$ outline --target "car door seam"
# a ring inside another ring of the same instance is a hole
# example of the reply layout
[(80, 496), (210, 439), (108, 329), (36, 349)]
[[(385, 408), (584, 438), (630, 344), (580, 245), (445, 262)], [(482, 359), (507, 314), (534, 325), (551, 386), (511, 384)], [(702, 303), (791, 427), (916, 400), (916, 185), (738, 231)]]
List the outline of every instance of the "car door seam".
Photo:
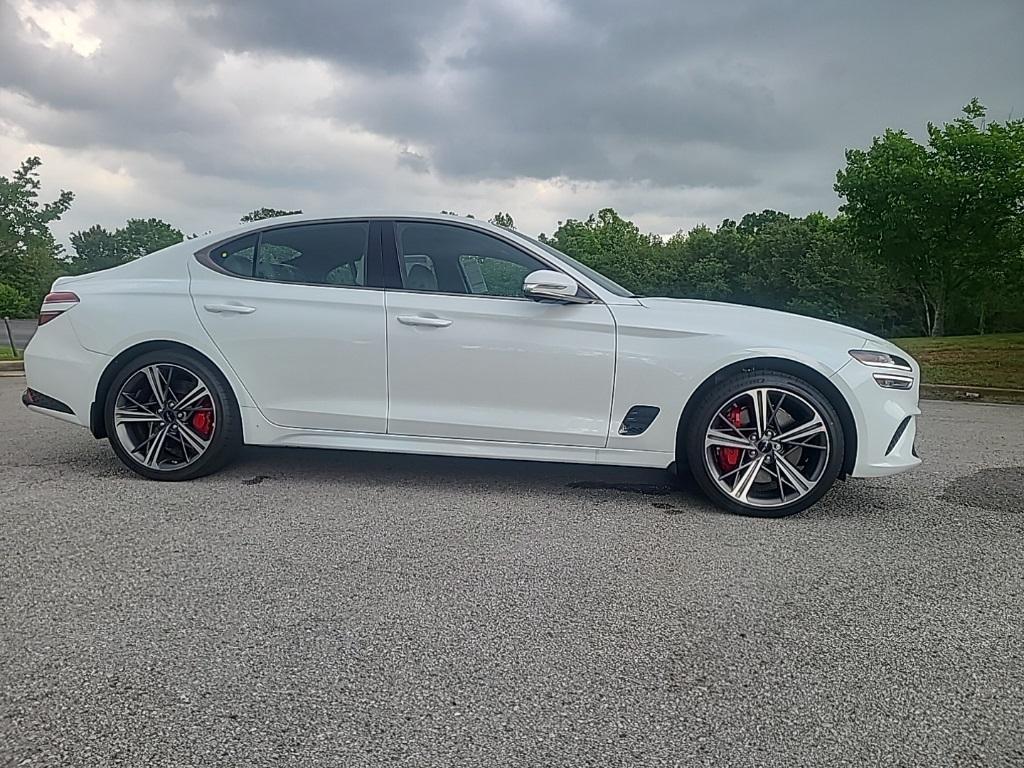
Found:
[(613, 367), (607, 426), (606, 437), (604, 448), (607, 449), (610, 444), (610, 439), (613, 427), (613, 418), (615, 402), (615, 393), (617, 381), (618, 360), (618, 349), (619, 343), (617, 321), (614, 312), (609, 305), (605, 304), (612, 321), (613, 341)]
[[(228, 358), (205, 323), (194, 295), (192, 286), (193, 278), (192, 274), (193, 264), (199, 262), (189, 262), (186, 269), (187, 280), (186, 285), (189, 299), (199, 326), (211, 345), (217, 352), (223, 362), (223, 366), (230, 370), (233, 378), (245, 393), (248, 400), (267, 422), (274, 423), (267, 416), (252, 395), (245, 383)], [(229, 385), (233, 383), (229, 379)]]
[(390, 412), (391, 408), (390, 385), (391, 360), (390, 357), (390, 318), (388, 300), (389, 291), (385, 288), (383, 289), (384, 307), (384, 315), (383, 320), (384, 324), (385, 360), (385, 393), (386, 397), (385, 412), (385, 435), (391, 434), (390, 429)]

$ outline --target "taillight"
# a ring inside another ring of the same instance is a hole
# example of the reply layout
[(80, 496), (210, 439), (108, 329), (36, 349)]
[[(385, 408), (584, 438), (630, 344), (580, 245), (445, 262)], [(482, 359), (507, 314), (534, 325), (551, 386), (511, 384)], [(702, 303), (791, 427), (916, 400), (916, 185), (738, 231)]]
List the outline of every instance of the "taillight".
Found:
[(79, 303), (80, 299), (75, 293), (68, 291), (60, 291), (50, 293), (44, 298), (38, 320), (38, 325), (42, 325), (50, 321)]

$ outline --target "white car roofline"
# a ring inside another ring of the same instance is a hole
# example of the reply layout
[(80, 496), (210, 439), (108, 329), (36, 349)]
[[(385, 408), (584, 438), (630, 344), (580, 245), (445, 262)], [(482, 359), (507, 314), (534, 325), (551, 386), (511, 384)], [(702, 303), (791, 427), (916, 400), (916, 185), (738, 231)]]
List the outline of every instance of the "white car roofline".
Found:
[(451, 214), (416, 212), (363, 212), (354, 214), (298, 214), (257, 220), (232, 229), (206, 235), (186, 242), (191, 244), (193, 254), (225, 241), (274, 226), (336, 221), (378, 219), (432, 221), (457, 224), (480, 230), (511, 241), (518, 247), (528, 252), (546, 264), (554, 262), (557, 267), (571, 276), (605, 304), (640, 304), (637, 298), (619, 296), (605, 289), (575, 268), (552, 254), (539, 248), (516, 232), (479, 219)]

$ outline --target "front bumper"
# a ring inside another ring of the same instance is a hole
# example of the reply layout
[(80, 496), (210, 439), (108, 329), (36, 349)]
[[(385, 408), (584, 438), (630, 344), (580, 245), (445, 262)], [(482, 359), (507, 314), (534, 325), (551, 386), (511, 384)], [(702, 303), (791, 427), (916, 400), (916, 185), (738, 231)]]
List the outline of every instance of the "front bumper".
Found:
[(873, 376), (878, 370), (852, 359), (833, 376), (833, 381), (845, 396), (853, 414), (857, 430), (857, 446), (855, 463), (851, 475), (855, 477), (882, 477), (911, 469), (922, 463), (915, 450), (917, 418), (920, 414), (919, 403), (920, 370), (913, 362), (914, 385), (908, 390), (887, 389), (880, 386)]

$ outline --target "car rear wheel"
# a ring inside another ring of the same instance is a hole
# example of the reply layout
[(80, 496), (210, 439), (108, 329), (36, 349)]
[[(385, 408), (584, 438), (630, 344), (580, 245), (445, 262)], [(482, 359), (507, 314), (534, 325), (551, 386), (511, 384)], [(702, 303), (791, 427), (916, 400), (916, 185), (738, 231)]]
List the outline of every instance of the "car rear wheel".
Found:
[(834, 483), (843, 465), (844, 436), (838, 415), (826, 397), (814, 386), (795, 376), (778, 372), (756, 371), (741, 373), (721, 383), (705, 394), (692, 417), (685, 444), (688, 464), (697, 484), (715, 504), (733, 513), (761, 517), (783, 517), (802, 511), (820, 499)]
[(212, 473), (233, 458), (241, 444), (241, 424), (238, 408), (229, 386), (220, 372), (200, 358), (174, 350), (158, 350), (138, 357), (125, 366), (115, 378), (108, 392), (104, 411), (107, 435), (116, 454), (130, 469), (148, 478), (162, 480), (187, 480)]

